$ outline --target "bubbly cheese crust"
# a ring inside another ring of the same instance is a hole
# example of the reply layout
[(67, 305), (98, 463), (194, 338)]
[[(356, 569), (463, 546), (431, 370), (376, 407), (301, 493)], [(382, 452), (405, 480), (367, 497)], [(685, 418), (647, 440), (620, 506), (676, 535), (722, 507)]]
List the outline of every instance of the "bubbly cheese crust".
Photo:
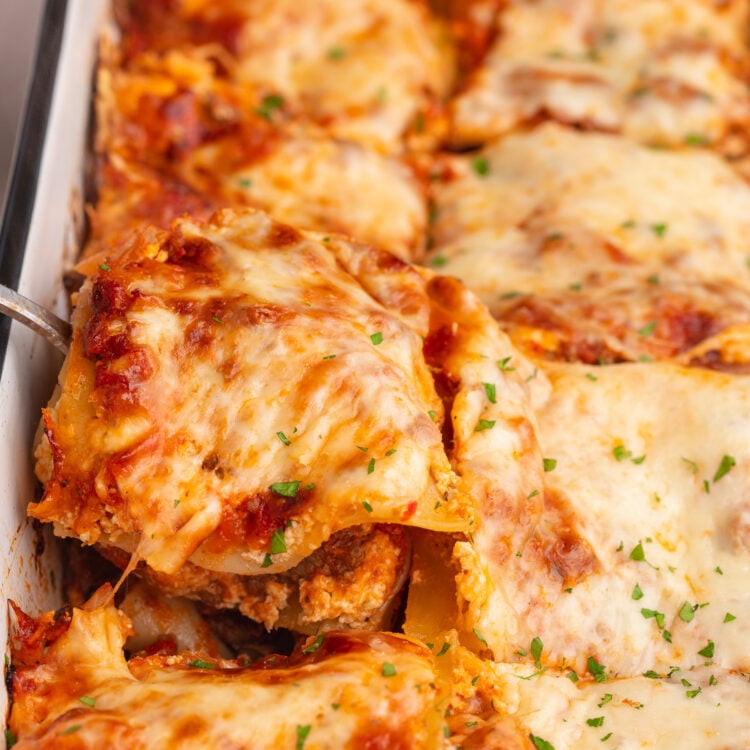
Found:
[(344, 4), (333, 0), (301, 4), (293, 0), (234, 0), (218, 4), (201, 0), (179, 0), (163, 3), (144, 1), (118, 3), (126, 58), (147, 47), (158, 51), (188, 45), (212, 45), (218, 49), (223, 68), (251, 105), (261, 105), (265, 96), (280, 97), (289, 113), (322, 125), (335, 137), (365, 142), (389, 150), (400, 150), (402, 137), (419, 113), (423, 115), (447, 94), (453, 79), (453, 53), (446, 32), (422, 3), (405, 0), (352, 0)]
[[(90, 254), (149, 221), (165, 228), (183, 211), (205, 219), (192, 204), (166, 195), (158, 179), (152, 183), (151, 215), (143, 216), (137, 207), (148, 208), (147, 197), (136, 194), (144, 189), (143, 170), (153, 170), (166, 181), (180, 186), (185, 194), (199, 196), (207, 206), (250, 206), (270, 211), (276, 219), (306, 229), (344, 233), (390, 250), (407, 260), (420, 256), (427, 220), (425, 188), (416, 168), (401, 156), (384, 154), (367, 145), (332, 137), (329, 130), (285, 116), (282, 105), (265, 107), (246, 102), (239, 88), (217, 70), (215, 60), (205, 48), (193, 47), (160, 55), (145, 52), (124, 66), (112, 52), (108, 63), (99, 69), (97, 93), (99, 179), (103, 192), (97, 203), (94, 234), (87, 250)], [(130, 221), (122, 228), (117, 220), (125, 205)]]
[(433, 265), (464, 280), (507, 327), (516, 342), (532, 353), (586, 362), (636, 360), (643, 356), (662, 358), (677, 355), (727, 327), (746, 321), (750, 312), (750, 276), (747, 265), (750, 249), (750, 187), (725, 161), (710, 153), (655, 151), (615, 136), (580, 133), (549, 123), (524, 134), (511, 135), (475, 155), (446, 157), (441, 179), (431, 184), (435, 208)]
[[(475, 628), (498, 661), (527, 661), (527, 667), (568, 669), (592, 679), (629, 678), (651, 671), (664, 676), (675, 666), (685, 671), (707, 663), (718, 669), (746, 672), (750, 666), (745, 646), (750, 620), (750, 597), (746, 587), (750, 558), (745, 488), (750, 468), (750, 380), (746, 377), (657, 363), (606, 366), (556, 365), (548, 369), (546, 382), (538, 378), (538, 442), (545, 460), (542, 480), (526, 475), (514, 499), (502, 509), (489, 506), (473, 536), (476, 544), (459, 544), (454, 554), (463, 573), (458, 578), (459, 596), (470, 602), (468, 632)], [(544, 649), (528, 662), (533, 639), (540, 638)], [(527, 501), (530, 497), (540, 500), (532, 514)]]
[(473, 509), (444, 451), (440, 429), (443, 408), (421, 350), (429, 329), (430, 302), (422, 277), (395, 257), (335, 238), (312, 236), (273, 222), (261, 213), (226, 211), (204, 226), (181, 220), (171, 233), (139, 238), (122, 254), (96, 270), (80, 295), (74, 322), (76, 334), (63, 375), (61, 396), (44, 418), (54, 467), (42, 502), (28, 509), (34, 517), (55, 522), (58, 532), (132, 551), (156, 571), (174, 574), (189, 559), (202, 567), (226, 573), (255, 574), (289, 570), (339, 530), (363, 523), (391, 522), (453, 531), (467, 528)]
[(461, 144), (482, 142), (542, 117), (587, 128), (621, 133), (634, 140), (656, 145), (712, 144), (732, 155), (744, 155), (747, 145), (747, 122), (750, 104), (745, 78), (750, 58), (746, 34), (750, 17), (746, 3), (735, 0), (720, 3), (704, 0), (694, 2), (634, 0), (575, 0), (571, 2), (511, 0), (498, 15), (495, 43), (453, 104), (453, 140)]
[(439, 699), (431, 655), (424, 646), (398, 635), (362, 632), (332, 633), (319, 640), (310, 639), (296, 655), (269, 657), (255, 666), (188, 653), (176, 657), (162, 656), (136, 657), (126, 662), (122, 650), (128, 627), (127, 619), (112, 606), (103, 606), (89, 611), (77, 609), (62, 615), (62, 620), (23, 618), (23, 631), (14, 644), (13, 708), (9, 723), (20, 749), (128, 747), (192, 748), (225, 747), (254, 749), (287, 747), (354, 748), (380, 746), (414, 748), (443, 748), (441, 717), (435, 707)]

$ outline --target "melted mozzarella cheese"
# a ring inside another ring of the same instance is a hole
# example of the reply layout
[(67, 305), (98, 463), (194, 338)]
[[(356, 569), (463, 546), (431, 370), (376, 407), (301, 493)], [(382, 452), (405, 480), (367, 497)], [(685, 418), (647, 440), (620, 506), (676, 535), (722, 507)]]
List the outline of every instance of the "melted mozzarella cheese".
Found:
[[(240, 667), (235, 663), (187, 654), (177, 657), (153, 656), (125, 661), (122, 651), (127, 624), (113, 606), (73, 611), (71, 626), (28, 666), (18, 667), (13, 680), (14, 703), (9, 725), (22, 749), (49, 748), (71, 735), (79, 747), (140, 747), (193, 748), (220, 747), (255, 748), (301, 747), (320, 748), (358, 748), (370, 742), (397, 742), (404, 748), (441, 747), (442, 728), (435, 704), (438, 698), (431, 656), (423, 646), (400, 636), (372, 633), (331, 634), (295, 658), (271, 657), (260, 668)], [(22, 663), (25, 657), (23, 641), (15, 655)]]
[[(512, 662), (528, 652), (535, 636), (543, 640), (542, 666), (562, 666), (593, 675), (590, 658), (602, 665), (606, 676), (633, 677), (651, 669), (662, 675), (675, 665), (687, 670), (707, 662), (725, 670), (750, 668), (745, 643), (750, 634), (750, 600), (745, 583), (750, 572), (750, 542), (745, 493), (750, 467), (750, 382), (749, 378), (649, 362), (594, 368), (560, 364), (548, 369), (549, 382), (534, 380), (540, 391), (538, 440), (547, 465), (542, 485), (529, 478), (504, 509), (489, 509), (475, 534), (476, 546), (460, 544), (455, 554), (463, 570), (458, 589), (471, 605), (466, 632), (480, 631), (497, 659)], [(545, 501), (540, 515), (533, 519), (524, 500), (538, 490)]]
[(656, 3), (643, 0), (576, 0), (572, 3), (511, 1), (499, 15), (496, 40), (487, 57), (454, 103), (454, 139), (461, 143), (478, 143), (541, 116), (598, 129), (617, 131), (642, 142), (666, 145), (719, 142), (747, 120), (750, 102), (742, 74), (748, 59), (747, 33), (748, 7), (739, 1), (718, 6), (708, 0), (686, 4), (677, 0)]
[(436, 209), (434, 261), (444, 273), (456, 274), (468, 284), (526, 347), (584, 359), (638, 359), (639, 355), (672, 356), (724, 327), (746, 321), (750, 305), (747, 260), (750, 254), (750, 188), (727, 164), (713, 154), (653, 151), (613, 136), (582, 134), (549, 123), (523, 135), (512, 135), (485, 149), (480, 157), (451, 157), (442, 180), (432, 183)]

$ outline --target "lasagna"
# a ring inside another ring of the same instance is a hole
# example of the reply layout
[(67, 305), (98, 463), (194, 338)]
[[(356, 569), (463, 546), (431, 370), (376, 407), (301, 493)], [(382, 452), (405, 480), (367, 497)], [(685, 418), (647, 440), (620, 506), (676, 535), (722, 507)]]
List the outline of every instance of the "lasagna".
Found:
[(569, 748), (742, 747), (750, 743), (748, 680), (750, 525), (746, 489), (750, 480), (750, 191), (745, 178), (749, 6), (742, 2), (444, 1), (405, 0), (299, 3), (286, 0), (121, 0), (115, 3), (119, 41), (104, 45), (97, 76), (96, 193), (75, 302), (72, 343), (35, 450), (42, 495), (28, 513), (73, 542), (66, 608), (36, 617), (14, 609), (9, 736), (23, 747), (433, 748), (556, 750)]

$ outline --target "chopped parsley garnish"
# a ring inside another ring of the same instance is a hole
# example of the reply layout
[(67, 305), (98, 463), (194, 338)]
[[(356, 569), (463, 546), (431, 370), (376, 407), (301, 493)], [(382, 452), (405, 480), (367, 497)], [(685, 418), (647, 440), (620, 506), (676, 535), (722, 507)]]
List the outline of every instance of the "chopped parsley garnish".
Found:
[(311, 730), (311, 725), (297, 725), (297, 735), (296, 750), (303, 750), (306, 740)]
[(376, 461), (375, 458), (371, 458), (368, 464), (367, 471), (368, 474), (372, 474), (374, 472), (375, 466)]
[(667, 223), (656, 223), (651, 225), (651, 229), (654, 234), (658, 237), (663, 237), (667, 231), (668, 227)]
[(723, 622), (726, 623), (736, 620), (736, 616), (728, 612), (727, 612), (724, 617)]
[(280, 431), (276, 433), (276, 434), (279, 439), (283, 444), (287, 446), (291, 445), (291, 441), (287, 438), (283, 431)]
[(717, 574), (722, 575), (723, 575), (723, 571), (720, 566), (716, 566), (714, 570)]
[(603, 706), (608, 704), (609, 703), (613, 700), (613, 695), (609, 693), (605, 693), (602, 697), (601, 701), (596, 705), (599, 707), (603, 707)]
[(435, 268), (439, 268), (445, 266), (448, 262), (448, 260), (443, 254), (439, 254), (435, 256), (430, 260), (430, 265)]
[(5, 738), (7, 747), (10, 748), (15, 745), (17, 741), (15, 736), (10, 729), (5, 729)]
[(237, 181), (239, 185), (244, 188), (248, 188), (252, 186), (252, 180), (248, 178), (241, 178)]
[(389, 449), (385, 454), (386, 457), (389, 457), (393, 455), (397, 452), (397, 449), (393, 448), (391, 449)]
[(477, 726), (478, 722), (479, 721), (468, 721), (470, 722), (465, 722), (465, 726), (468, 728), (471, 728)]
[(592, 381), (597, 381), (598, 379), (596, 376), (591, 373), (586, 373), (586, 378)]
[(630, 219), (625, 221), (620, 225), (623, 228), (627, 229), (631, 229), (636, 227), (636, 223), (634, 219)]
[(362, 504), (364, 508), (368, 513), (372, 513), (373, 509), (371, 505), (368, 501), (363, 501)]
[(516, 369), (508, 364), (513, 357), (509, 356), (497, 361), (497, 365), (501, 371), (510, 372)]
[(609, 733), (601, 738), (600, 739), (601, 742), (604, 742), (610, 739), (612, 735), (612, 732), (609, 732)]
[(370, 338), (373, 344), (377, 346), (381, 344), (383, 340), (383, 337), (382, 332), (377, 332), (370, 335)]
[(731, 456), (725, 454), (722, 458), (719, 466), (713, 478), (713, 482), (716, 483), (728, 473), (736, 464), (736, 460)]
[(329, 50), (327, 54), (329, 59), (337, 60), (343, 58), (346, 54), (346, 50), (340, 47), (334, 47)]
[(653, 320), (640, 329), (638, 331), (639, 336), (643, 337), (647, 337), (651, 335), (654, 331), (656, 327), (658, 321)]
[(89, 696), (85, 695), (83, 696), (79, 696), (79, 701), (85, 705), (92, 708), (96, 706), (96, 700)]
[(689, 698), (694, 698), (699, 694), (701, 693), (701, 688), (699, 687), (693, 690), (687, 690), (685, 695)]
[(482, 383), (484, 389), (488, 399), (492, 404), (496, 404), (496, 388), (495, 384), (484, 382), (486, 383)]
[(554, 746), (549, 742), (545, 740), (530, 733), (529, 738), (534, 746), (538, 750), (555, 750)]
[(269, 553), (266, 553), (264, 557), (263, 561), (261, 564), (261, 568), (265, 568), (270, 567), (273, 563), (273, 561)]
[(643, 673), (643, 676), (648, 678), (651, 679), (661, 679), (662, 675), (659, 674), (653, 670), (647, 670), (649, 671)]
[(215, 665), (211, 663), (201, 659), (195, 659), (187, 664), (187, 666), (192, 668), (207, 669), (216, 669)]
[(473, 158), (471, 163), (473, 171), (478, 175), (483, 177), (489, 175), (490, 168), (489, 161), (484, 157), (478, 156)]
[(711, 142), (710, 139), (703, 135), (695, 133), (690, 133), (685, 136), (685, 144), (692, 146), (703, 146), (710, 145)]
[(480, 419), (475, 428), (476, 432), (487, 430), (492, 428), (496, 425), (496, 420), (492, 420)]
[(215, 316), (212, 316), (212, 320), (218, 324), (223, 324), (223, 320), (217, 316), (213, 315)]
[(647, 277), (647, 279), (646, 279), (649, 284), (656, 285), (660, 284), (660, 280), (659, 276), (654, 274)]
[(690, 468), (690, 469), (693, 474), (698, 474), (699, 468), (696, 462), (692, 460), (685, 457), (681, 457), (681, 460), (687, 464)]
[(427, 413), (430, 419), (434, 422), (436, 418), (436, 412), (433, 410), (429, 410)]
[(713, 641), (709, 640), (706, 646), (702, 649), (697, 652), (698, 654), (707, 658), (713, 658), (714, 654), (714, 649), (715, 645)]
[(567, 678), (571, 680), (571, 682), (575, 683), (579, 681), (579, 677), (574, 671), (570, 671), (566, 674)]
[(111, 266), (105, 263), (100, 263), (99, 265), (99, 269), (105, 272), (109, 271), (111, 270)]
[(485, 638), (480, 631), (475, 628), (473, 628), (473, 632), (476, 638), (486, 647), (488, 647), (488, 644)]
[(437, 656), (441, 656), (448, 652), (451, 646), (450, 642), (445, 642), (442, 647), (440, 651), (438, 652)]
[(631, 595), (633, 600), (640, 600), (644, 595), (638, 583), (636, 583), (634, 587)]
[(78, 724), (76, 724), (69, 727), (60, 733), (62, 735), (69, 735), (74, 733), (78, 731), (82, 728), (82, 725)]
[(616, 460), (619, 462), (623, 461), (632, 457), (632, 452), (627, 450), (623, 445), (618, 445), (613, 448), (613, 454)]
[(382, 666), (382, 672), (383, 676), (395, 676), (397, 673), (395, 666), (389, 662), (384, 662)]
[(272, 536), (270, 546), (270, 554), (281, 554), (287, 552), (287, 546), (284, 538), (283, 529), (277, 529)]
[(680, 619), (687, 623), (691, 622), (694, 618), (695, 614), (695, 607), (689, 604), (689, 602), (685, 601), (679, 610), (678, 615)]
[(534, 497), (535, 497), (540, 494), (540, 491), (538, 489), (534, 489), (527, 497), (527, 499), (531, 499)]
[(178, 507), (180, 503), (180, 499), (178, 498), (173, 501), (173, 505), (176, 509)]
[(330, 360), (336, 358), (336, 354), (329, 354), (331, 355), (327, 355), (322, 358), (324, 360)]
[(557, 460), (553, 458), (543, 458), (543, 466), (544, 472), (551, 472), (556, 468), (557, 464)]
[(472, 679), (471, 685), (474, 686), (476, 686), (480, 678), (479, 674)]
[(587, 660), (587, 664), (588, 670), (596, 682), (602, 682), (606, 680), (606, 676), (605, 667), (601, 664), (593, 657), (589, 656)]
[(530, 649), (531, 654), (533, 658), (538, 669), (541, 668), (540, 658), (543, 650), (543, 643), (541, 639), (537, 636), (532, 639)]
[(319, 649), (322, 644), (324, 640), (324, 635), (320, 634), (316, 638), (313, 643), (304, 649), (303, 648), (303, 653), (308, 654), (313, 653)]
[(642, 608), (641, 611), (642, 616), (647, 619), (654, 618), (656, 622), (659, 629), (664, 629), (665, 617), (664, 613), (654, 610), (646, 608)]
[(587, 725), (591, 727), (601, 727), (604, 722), (604, 715), (599, 717), (591, 718), (586, 720)]
[(270, 121), (274, 112), (282, 108), (284, 104), (283, 97), (273, 94), (264, 97), (260, 106), (255, 109), (256, 114), (265, 119)]
[(638, 561), (645, 561), (645, 555), (642, 544), (639, 540), (639, 543), (634, 547), (629, 556), (631, 560)]
[(270, 485), (269, 489), (273, 492), (284, 497), (293, 498), (298, 494), (301, 482), (298, 479), (293, 481), (283, 482), (278, 482)]

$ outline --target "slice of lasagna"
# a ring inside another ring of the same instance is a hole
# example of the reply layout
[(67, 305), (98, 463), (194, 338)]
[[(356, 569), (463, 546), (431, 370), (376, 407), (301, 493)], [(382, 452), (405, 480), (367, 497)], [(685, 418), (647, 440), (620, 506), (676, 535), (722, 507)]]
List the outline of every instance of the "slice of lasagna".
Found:
[[(41, 502), (28, 507), (32, 517), (54, 523), (57, 533), (97, 545), (117, 565), (138, 564), (143, 575), (170, 592), (199, 598), (215, 606), (235, 607), (269, 627), (279, 624), (306, 631), (339, 625), (376, 627), (384, 623), (410, 564), (405, 525), (449, 533), (472, 531), (474, 503), (470, 476), (459, 477), (450, 465), (456, 419), (470, 421), (478, 436), (489, 424), (512, 432), (516, 410), (524, 408), (526, 394), (517, 372), (500, 373), (495, 363), (513, 352), (482, 305), (457, 282), (409, 267), (390, 254), (333, 237), (308, 234), (273, 222), (262, 213), (224, 211), (208, 224), (179, 220), (170, 233), (153, 230), (136, 238), (120, 255), (88, 261), (82, 268), (90, 275), (77, 300), (72, 349), (61, 375), (59, 393), (44, 416), (46, 436), (38, 450), (38, 472), (46, 488)], [(441, 365), (450, 350), (455, 365), (448, 375)]]
[(750, 96), (745, 82), (750, 58), (746, 33), (750, 19), (747, 3), (732, 0), (720, 3), (704, 0), (694, 2), (634, 0), (575, 0), (571, 2), (510, 0), (498, 15), (494, 45), (453, 103), (453, 140), (460, 144), (477, 144), (539, 119), (551, 119), (585, 128), (621, 133), (634, 140), (659, 146), (711, 145), (730, 156), (745, 156), (747, 149), (747, 122), (750, 111)]
[(283, 109), (284, 114), (320, 124), (334, 137), (364, 142), (392, 151), (402, 150), (402, 137), (420, 119), (426, 117), (447, 94), (453, 82), (453, 50), (447, 33), (422, 3), (405, 0), (353, 0), (344, 4), (332, 0), (301, 4), (295, 0), (232, 1), (219, 4), (198, 0), (170, 0), (156, 3), (145, 0), (123, 0), (115, 4), (123, 36), (122, 49), (127, 60), (147, 48), (158, 52), (195, 45), (213, 49), (225, 76), (239, 87), (248, 108)]
[[(250, 206), (270, 211), (275, 218), (301, 228), (344, 233), (387, 249), (409, 260), (421, 255), (427, 222), (425, 182), (413, 162), (355, 142), (332, 137), (325, 128), (287, 119), (280, 99), (273, 100), (276, 105), (248, 106), (237, 86), (223, 76), (209, 50), (197, 47), (161, 55), (146, 52), (123, 66), (112, 51), (99, 71), (97, 101), (97, 139), (99, 192), (89, 253), (111, 244), (144, 224), (144, 218), (166, 229), (181, 211), (202, 219), (207, 216), (190, 196), (199, 196), (205, 204), (215, 207)], [(172, 197), (170, 186), (181, 185), (187, 198)]]
[(432, 183), (434, 212), (432, 265), (463, 279), (502, 322), (517, 343), (532, 354), (584, 362), (633, 360), (676, 356), (727, 327), (747, 321), (750, 310), (750, 273), (746, 262), (750, 254), (750, 187), (725, 161), (711, 153), (655, 151), (615, 136), (579, 133), (554, 124), (546, 124), (526, 133), (508, 136), (473, 155), (444, 157), (440, 178)]
[(433, 748), (442, 747), (443, 723), (432, 656), (424, 646), (402, 636), (368, 632), (333, 633), (306, 641), (292, 657), (270, 656), (255, 664), (211, 657), (199, 652), (185, 652), (177, 656), (137, 655), (126, 661), (122, 649), (131, 627), (127, 618), (110, 604), (87, 609), (64, 609), (35, 620), (16, 610), (20, 624), (13, 642), (12, 710), (9, 730), (19, 750), (62, 748), (141, 747), (182, 748), (357, 748), (368, 747)]

